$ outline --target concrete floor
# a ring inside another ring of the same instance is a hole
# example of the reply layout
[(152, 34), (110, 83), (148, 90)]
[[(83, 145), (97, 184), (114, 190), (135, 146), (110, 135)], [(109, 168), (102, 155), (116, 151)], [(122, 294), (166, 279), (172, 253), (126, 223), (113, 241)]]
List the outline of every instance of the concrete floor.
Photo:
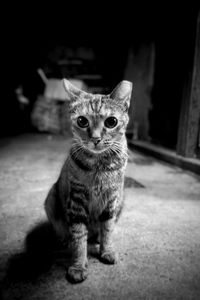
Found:
[(46, 221), (46, 217), (43, 208), (43, 203), (48, 190), (57, 177), (69, 148), (69, 139), (61, 137), (53, 137), (46, 135), (25, 135), (9, 139), (0, 140), (0, 274), (2, 299), (9, 299), (100, 299), (200, 299), (200, 177), (193, 174), (136, 153), (131, 152), (127, 172), (129, 178), (126, 182), (126, 206), (117, 226), (114, 236), (114, 243), (119, 255), (118, 264), (111, 266), (105, 265), (99, 262), (95, 255), (94, 249), (90, 248), (89, 269), (89, 278), (84, 282), (77, 285), (70, 284), (65, 278), (65, 267), (69, 262), (69, 257), (55, 241)]

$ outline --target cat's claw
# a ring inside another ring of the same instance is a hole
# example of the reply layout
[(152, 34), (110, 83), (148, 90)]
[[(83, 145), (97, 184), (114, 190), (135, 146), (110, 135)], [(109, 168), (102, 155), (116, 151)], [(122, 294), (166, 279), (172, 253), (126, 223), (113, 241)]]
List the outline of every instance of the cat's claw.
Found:
[(100, 258), (101, 262), (105, 263), (106, 264), (113, 264), (117, 263), (117, 259), (116, 255), (114, 251), (106, 251), (100, 254)]
[(88, 274), (88, 272), (87, 268), (79, 266), (73, 266), (73, 265), (68, 268), (66, 276), (69, 281), (73, 283), (78, 283), (83, 281), (87, 278)]

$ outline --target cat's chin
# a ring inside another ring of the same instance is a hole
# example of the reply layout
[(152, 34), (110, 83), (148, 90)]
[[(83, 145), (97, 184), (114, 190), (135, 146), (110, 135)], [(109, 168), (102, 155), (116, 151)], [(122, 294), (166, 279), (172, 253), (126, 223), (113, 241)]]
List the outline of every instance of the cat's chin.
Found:
[(106, 151), (106, 149), (100, 149), (92, 148), (94, 149), (88, 148), (87, 149), (88, 151), (94, 154), (100, 154)]
[(86, 147), (86, 145), (84, 148), (91, 153), (92, 153), (97, 155), (102, 153), (106, 151), (107, 149), (108, 151), (108, 147), (97, 147), (99, 146), (95, 147), (91, 146)]

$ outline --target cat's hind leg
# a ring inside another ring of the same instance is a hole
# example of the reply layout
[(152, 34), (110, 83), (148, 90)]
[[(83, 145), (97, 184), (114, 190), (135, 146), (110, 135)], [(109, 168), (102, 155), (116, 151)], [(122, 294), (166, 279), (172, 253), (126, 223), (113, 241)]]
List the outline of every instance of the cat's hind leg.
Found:
[(54, 184), (50, 190), (45, 201), (44, 207), (49, 221), (51, 224), (56, 234), (61, 241), (64, 242), (68, 241), (69, 233), (66, 221), (63, 213), (63, 209), (58, 193), (57, 194), (56, 184)]

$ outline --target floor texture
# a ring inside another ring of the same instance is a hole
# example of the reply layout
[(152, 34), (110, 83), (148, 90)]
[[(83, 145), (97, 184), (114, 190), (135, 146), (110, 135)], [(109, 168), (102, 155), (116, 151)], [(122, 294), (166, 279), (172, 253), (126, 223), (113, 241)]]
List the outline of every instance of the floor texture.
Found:
[(56, 180), (70, 146), (70, 139), (46, 135), (25, 135), (12, 138), (0, 140), (0, 261), (1, 299), (46, 299), (50, 300), (79, 299), (200, 299), (200, 177), (172, 166), (131, 151), (126, 174), (126, 204), (122, 215), (116, 227), (114, 238), (114, 244), (118, 252), (118, 264), (111, 266), (101, 264), (95, 254), (95, 249), (89, 248), (89, 277), (84, 283), (74, 285), (68, 282), (65, 277), (65, 270), (70, 258), (61, 245), (56, 242), (47, 222), (43, 207), (45, 197), (52, 183)]

